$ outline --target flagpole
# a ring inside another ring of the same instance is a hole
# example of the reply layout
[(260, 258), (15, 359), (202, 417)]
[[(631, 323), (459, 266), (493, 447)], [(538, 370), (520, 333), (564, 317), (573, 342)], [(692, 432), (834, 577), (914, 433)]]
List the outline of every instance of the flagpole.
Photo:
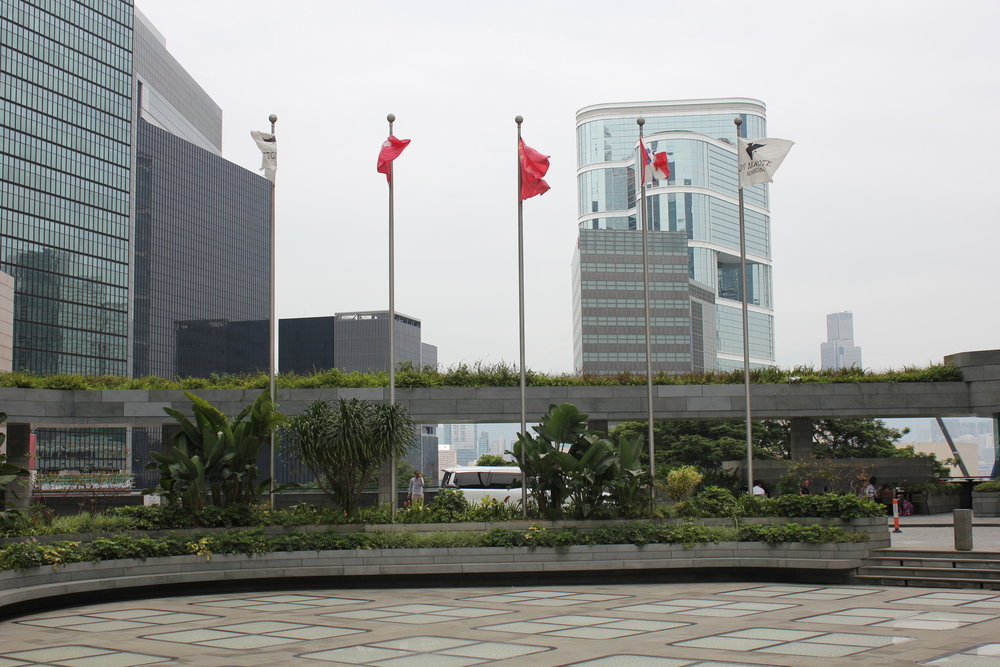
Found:
[[(388, 214), (389, 230), (388, 228), (389, 256), (388, 281), (389, 285), (388, 359), (389, 369), (389, 405), (395, 405), (395, 334), (394, 330), (395, 316), (394, 283), (394, 161), (389, 163)], [(394, 521), (396, 517), (397, 493), (397, 461), (393, 455), (390, 465), (390, 491), (391, 516)], [(386, 116), (389, 126), (389, 136), (393, 136), (393, 124), (396, 118), (392, 112)]]
[[(517, 202), (518, 234), (518, 277), (519, 299), (519, 337), (520, 397), (520, 433), (526, 436), (526, 382), (525, 359), (525, 321), (524, 288), (523, 224), (522, 171), (520, 151), (521, 139), (521, 125), (524, 118), (520, 115), (516, 115), (515, 120), (517, 127), (517, 145), (518, 149), (517, 172), (518, 193)], [(525, 456), (524, 447), (522, 442), (520, 464), (521, 470), (522, 512), (523, 518), (527, 519), (527, 508), (526, 481), (524, 471), (524, 462)]]
[(750, 376), (749, 357), (748, 295), (744, 208), (744, 189), (739, 180), (739, 135), (742, 122), (741, 117), (736, 117), (734, 121), (737, 137), (737, 152), (739, 227), (741, 262), (741, 280), (743, 353), (743, 366), (745, 397), (745, 416), (747, 475), (747, 492), (752, 495), (753, 491), (753, 465)]
[[(649, 462), (649, 485), (651, 502), (655, 502), (655, 454), (652, 364), (651, 326), (648, 254), (648, 234), (647, 225), (645, 160), (640, 159), (639, 164), (641, 174), (640, 185), (641, 226), (642, 234), (643, 268), (644, 311), (647, 402), (647, 435)], [(639, 129), (639, 149), (645, 153), (645, 145), (643, 139), (644, 118), (640, 116), (636, 121)], [(637, 213), (637, 223), (639, 218)]]
[[(269, 396), (272, 410), (276, 409), (276, 350), (277, 346), (276, 307), (276, 206), (275, 202), (276, 190), (275, 180), (271, 180), (270, 222), (269, 271)], [(273, 428), (269, 435), (270, 478), (269, 487), (269, 505), (272, 510), (275, 506), (275, 436)], [(274, 114), (269, 114), (269, 119), (272, 137), (275, 135), (275, 125), (278, 117)]]

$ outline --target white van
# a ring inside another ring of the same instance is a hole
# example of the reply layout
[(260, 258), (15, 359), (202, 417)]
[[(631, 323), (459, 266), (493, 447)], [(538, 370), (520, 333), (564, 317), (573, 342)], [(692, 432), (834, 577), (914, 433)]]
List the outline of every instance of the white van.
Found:
[(440, 488), (449, 488), (460, 489), (467, 500), (471, 503), (477, 503), (486, 497), (501, 501), (505, 501), (516, 504), (521, 501), (521, 472), (518, 466), (460, 466), (444, 469)]

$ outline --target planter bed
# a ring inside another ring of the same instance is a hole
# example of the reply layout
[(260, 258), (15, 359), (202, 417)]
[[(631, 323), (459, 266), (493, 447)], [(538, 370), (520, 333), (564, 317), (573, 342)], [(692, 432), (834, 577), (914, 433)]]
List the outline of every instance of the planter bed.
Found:
[[(686, 546), (678, 544), (623, 544), (552, 547), (461, 547), (275, 552), (250, 555), (238, 554), (213, 555), (210, 559), (195, 555), (97, 561), (0, 572), (0, 613), (30, 604), (52, 606), (72, 602), (79, 596), (98, 592), (109, 593), (134, 589), (203, 583), (199, 590), (210, 590), (211, 585), (260, 580), (281, 580), (295, 587), (311, 580), (365, 577), (372, 586), (383, 578), (415, 584), (429, 576), (458, 583), (464, 578), (510, 575), (536, 581), (571, 573), (612, 578), (628, 575), (684, 575), (684, 571), (717, 570), (720, 575), (731, 569), (739, 579), (751, 576), (753, 570), (811, 573), (822, 572), (825, 580), (847, 579), (872, 550), (889, 546), (889, 534), (885, 519), (741, 519), (742, 523), (793, 523), (842, 526), (846, 532), (866, 532), (869, 541), (849, 543), (800, 543), (726, 542)], [(477, 532), (496, 527), (527, 529), (528, 521), (499, 524), (420, 524), (405, 526), (336, 526), (337, 531), (409, 530), (419, 532), (450, 530)], [(546, 522), (547, 526), (599, 527), (610, 522)], [(228, 530), (163, 531), (164, 533), (196, 535)], [(731, 526), (732, 520), (718, 519), (698, 523)], [(275, 534), (303, 529), (270, 528)], [(83, 541), (100, 536), (74, 536)]]
[[(712, 527), (734, 527), (734, 520), (729, 518), (704, 518), (695, 520), (671, 519), (648, 519), (532, 521), (439, 523), (306, 525), (293, 527), (269, 526), (262, 528), (264, 535), (285, 535), (297, 532), (334, 532), (340, 534), (385, 532), (441, 533), (481, 533), (493, 528), (524, 530), (534, 524), (550, 529), (573, 527), (582, 530), (587, 530), (610, 526), (646, 523), (659, 525), (678, 526), (688, 523)], [(740, 525), (776, 525), (790, 523), (805, 525), (838, 526), (849, 532), (866, 532), (872, 549), (890, 545), (885, 517), (852, 519), (798, 517), (794, 518), (774, 517), (747, 517), (738, 519)], [(38, 535), (33, 537), (39, 542), (74, 541), (87, 542), (99, 537), (126, 535), (133, 537), (149, 537), (215, 535), (237, 530), (254, 528), (244, 527), (196, 528), (152, 530), (136, 530), (99, 533)], [(27, 537), (0, 538), (0, 546), (21, 541)], [(873, 546), (881, 541), (885, 543)]]

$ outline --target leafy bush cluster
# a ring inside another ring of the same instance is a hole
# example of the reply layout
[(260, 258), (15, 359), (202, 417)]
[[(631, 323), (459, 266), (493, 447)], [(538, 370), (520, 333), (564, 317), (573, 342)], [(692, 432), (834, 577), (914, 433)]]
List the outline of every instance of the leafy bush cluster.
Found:
[(848, 494), (821, 494), (806, 496), (790, 494), (773, 497), (767, 497), (746, 495), (736, 496), (726, 489), (719, 487), (708, 487), (691, 498), (675, 504), (671, 511), (675, 517), (685, 518), (732, 517), (812, 517), (849, 519), (885, 516), (885, 507), (878, 502)]
[(864, 541), (865, 534), (848, 533), (837, 527), (805, 526), (790, 524), (771, 526), (745, 526), (737, 530), (693, 525), (669, 526), (639, 523), (581, 531), (574, 528), (550, 529), (536, 523), (523, 530), (497, 528), (483, 533), (437, 533), (381, 532), (345, 534), (329, 532), (296, 533), (269, 537), (259, 528), (227, 532), (219, 535), (144, 537), (121, 535), (98, 538), (88, 543), (69, 541), (43, 543), (31, 538), (0, 548), (0, 570), (19, 570), (46, 565), (58, 566), (70, 563), (129, 558), (144, 558), (181, 555), (198, 555), (208, 559), (217, 554), (256, 554), (287, 551), (424, 548), (489, 547), (550, 547), (563, 548), (574, 545), (631, 544), (641, 545), (657, 543), (691, 545), (732, 541), (759, 541), (775, 544), (786, 542), (841, 542)]
[[(185, 390), (214, 389), (265, 389), (268, 385), (268, 375), (264, 373), (235, 375), (213, 375), (207, 378), (186, 378), (168, 379), (150, 376), (135, 379), (114, 376), (55, 375), (41, 376), (19, 371), (0, 374), (0, 387), (11, 387), (74, 390), (102, 389)], [(946, 382), (963, 380), (959, 369), (945, 365), (933, 365), (926, 367), (909, 367), (877, 373), (864, 369), (819, 370), (804, 366), (785, 369), (774, 367), (751, 370), (753, 383), (786, 383), (789, 377), (797, 377), (801, 383), (908, 382)], [(519, 372), (515, 365), (479, 363), (471, 365), (463, 364), (439, 370), (428, 367), (420, 369), (402, 363), (396, 375), (397, 387), (519, 387)], [(309, 374), (282, 373), (277, 378), (277, 385), (282, 388), (388, 387), (388, 372), (364, 373), (333, 369)], [(624, 372), (616, 375), (548, 375), (528, 370), (525, 377), (529, 386), (596, 386), (645, 385), (645, 375)], [(660, 385), (719, 384), (742, 384), (742, 370), (726, 372), (697, 373), (678, 375), (659, 374), (653, 381)]]
[(995, 492), (1000, 491), (1000, 481), (988, 481), (986, 482), (980, 483), (973, 487), (973, 492)]
[[(50, 522), (32, 521), (31, 517), (15, 511), (0, 512), (0, 537), (94, 533), (113, 534), (131, 530), (159, 530), (280, 526), (289, 527), (348, 524), (392, 524), (391, 509), (388, 505), (361, 509), (352, 517), (331, 508), (304, 503), (284, 509), (235, 505), (225, 507), (207, 506), (196, 512), (189, 512), (177, 507), (167, 505), (115, 507), (102, 514), (82, 513), (74, 516), (52, 518)], [(770, 498), (745, 495), (736, 496), (721, 487), (709, 487), (694, 496), (675, 504), (669, 513), (674, 517), (690, 519), (718, 517), (816, 517), (850, 519), (884, 516), (885, 508), (879, 503), (850, 495), (830, 494), (808, 496), (788, 495)], [(490, 499), (473, 504), (468, 502), (459, 490), (443, 489), (431, 503), (405, 508), (397, 512), (396, 522), (405, 524), (513, 521), (522, 519), (521, 509), (512, 504)]]
[[(82, 513), (70, 516), (52, 518), (47, 522), (32, 520), (30, 516), (16, 511), (0, 512), (0, 537), (73, 534), (111, 534), (126, 531), (282, 526), (289, 527), (348, 524), (393, 524), (389, 505), (364, 508), (350, 516), (329, 507), (303, 503), (287, 508), (274, 510), (260, 506), (232, 505), (223, 507), (208, 505), (197, 511), (188, 511), (172, 505), (124, 506), (110, 508), (103, 514)], [(518, 520), (522, 518), (521, 510), (513, 504), (487, 499), (475, 504), (468, 502), (459, 490), (443, 489), (431, 503), (398, 510), (396, 523), (427, 523), (492, 522)]]

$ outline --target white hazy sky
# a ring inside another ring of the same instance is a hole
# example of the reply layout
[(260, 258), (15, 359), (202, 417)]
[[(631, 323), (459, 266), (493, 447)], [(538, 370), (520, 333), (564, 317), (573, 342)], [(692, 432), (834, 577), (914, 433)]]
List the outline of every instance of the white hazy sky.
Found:
[(527, 366), (543, 372), (572, 371), (570, 263), (576, 238), (575, 111), (602, 102), (745, 96), (767, 104), (769, 134), (797, 142), (771, 187), (777, 361), (779, 365), (818, 364), (827, 313), (850, 309), (866, 366), (875, 369), (940, 361), (947, 353), (1000, 347), (998, 189), (1000, 78), (1000, 3), (987, 1), (849, 0), (833, 3), (767, 0), (736, 2), (713, 0), (616, 3), (588, 0), (513, 3), (460, 0), (383, 1), (305, 0), (135, 0), (165, 37), (170, 51), (224, 110), (224, 156), (252, 170), (261, 162), (248, 131), (267, 128), (268, 113), (279, 115), (277, 306), (279, 318), (387, 308), (387, 200), (385, 178), (374, 171), (377, 152), (387, 132), (386, 113), (396, 113), (395, 134), (413, 142), (396, 163), (396, 310), (422, 319), (424, 340), (438, 346), (440, 363), (518, 361), (515, 115), (523, 114), (525, 142), (551, 156), (550, 192), (525, 203)]

